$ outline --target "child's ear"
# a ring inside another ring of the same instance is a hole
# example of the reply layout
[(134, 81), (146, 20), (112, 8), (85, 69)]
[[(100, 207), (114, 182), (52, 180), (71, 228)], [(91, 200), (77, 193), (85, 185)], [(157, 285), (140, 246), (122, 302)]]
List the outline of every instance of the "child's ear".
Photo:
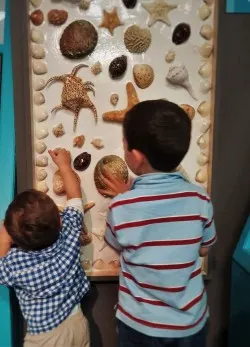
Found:
[(133, 162), (134, 162), (137, 169), (140, 169), (144, 163), (145, 161), (145, 157), (143, 153), (139, 151), (134, 149), (134, 150), (131, 151), (131, 153), (133, 157)]

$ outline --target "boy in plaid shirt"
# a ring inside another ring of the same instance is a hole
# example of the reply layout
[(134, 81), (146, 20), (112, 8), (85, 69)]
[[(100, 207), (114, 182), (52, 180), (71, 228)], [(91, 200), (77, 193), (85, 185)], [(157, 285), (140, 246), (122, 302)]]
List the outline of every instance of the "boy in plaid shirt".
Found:
[(80, 184), (71, 166), (70, 153), (64, 149), (49, 151), (52, 159), (58, 167), (62, 175), (67, 196), (67, 205), (62, 214), (61, 218), (57, 207), (50, 197), (40, 192), (33, 190), (26, 191), (17, 196), (7, 209), (5, 219), (0, 231), (0, 283), (14, 288), (24, 317), (27, 323), (27, 332), (24, 343), (25, 347), (41, 346), (80, 347), (89, 346), (89, 339), (88, 324), (80, 309), (80, 301), (89, 289), (89, 283), (80, 264), (80, 248), (79, 237), (82, 229), (83, 215), (82, 198)]

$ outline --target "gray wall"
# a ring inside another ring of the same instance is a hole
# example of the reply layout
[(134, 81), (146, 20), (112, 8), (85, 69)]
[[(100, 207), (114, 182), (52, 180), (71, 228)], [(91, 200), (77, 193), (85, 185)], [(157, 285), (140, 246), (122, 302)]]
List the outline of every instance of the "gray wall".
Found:
[[(222, 347), (227, 346), (227, 336), (229, 321), (231, 259), (233, 251), (249, 211), (250, 186), (249, 182), (250, 162), (250, 116), (248, 108), (250, 97), (250, 42), (249, 38), (250, 26), (250, 16), (225, 14), (225, 4), (223, 0), (219, 0), (218, 55), (217, 59), (216, 102), (212, 196), (214, 203), (217, 228), (219, 239), (211, 257), (214, 261), (212, 272), (212, 279), (207, 285), (211, 311), (211, 321), (208, 347)], [(27, 18), (22, 18), (21, 14), (26, 17), (25, 1), (11, 0), (12, 10), (13, 60), (15, 91), (15, 104), (17, 139), (17, 183), (18, 192), (31, 186), (31, 177), (30, 166), (26, 159), (30, 157), (30, 148), (28, 139), (30, 135), (29, 120), (28, 62), (27, 51), (28, 34), (26, 28)], [(91, 294), (84, 305), (91, 322), (93, 342), (93, 347), (115, 347), (115, 322), (113, 316), (114, 312), (113, 308), (116, 301), (117, 289), (117, 284), (95, 284)]]

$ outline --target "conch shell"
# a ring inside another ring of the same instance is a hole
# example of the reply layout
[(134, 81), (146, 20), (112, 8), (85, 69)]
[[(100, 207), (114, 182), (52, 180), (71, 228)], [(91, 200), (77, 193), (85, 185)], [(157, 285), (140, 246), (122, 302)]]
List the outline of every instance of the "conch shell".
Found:
[(175, 85), (180, 86), (186, 89), (189, 93), (193, 99), (197, 100), (197, 98), (190, 83), (189, 79), (189, 75), (188, 71), (184, 65), (183, 64), (181, 65), (175, 65), (170, 67), (169, 70), (167, 77), (167, 79), (171, 84)]

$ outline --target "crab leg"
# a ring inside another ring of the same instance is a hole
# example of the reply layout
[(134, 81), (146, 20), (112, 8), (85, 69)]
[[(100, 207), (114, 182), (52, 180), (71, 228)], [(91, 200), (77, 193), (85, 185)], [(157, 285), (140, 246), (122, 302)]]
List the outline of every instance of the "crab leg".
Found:
[(89, 86), (89, 85), (94, 87), (94, 83), (90, 81), (87, 81), (83, 83), (83, 86)]
[(79, 112), (81, 110), (77, 110), (76, 112), (75, 110), (74, 119), (73, 130), (75, 133), (76, 129), (78, 120)]
[(45, 87), (47, 87), (50, 83), (55, 81), (59, 81), (63, 82), (64, 76), (63, 75), (61, 76), (55, 76), (49, 79), (46, 83)]
[(81, 69), (83, 67), (88, 67), (88, 65), (84, 64), (80, 64), (78, 65), (72, 70), (71, 75), (75, 76), (79, 69)]
[(86, 85), (88, 86), (85, 85), (85, 88), (86, 90), (91, 91), (92, 91), (94, 96), (95, 96), (95, 92), (94, 88), (90, 85)]
[(51, 113), (58, 112), (56, 111), (60, 110), (64, 108), (62, 104), (59, 105), (55, 107), (51, 110)]
[(91, 102), (89, 102), (89, 107), (92, 111), (93, 112), (96, 123), (97, 123), (98, 119), (97, 110), (93, 103)]

